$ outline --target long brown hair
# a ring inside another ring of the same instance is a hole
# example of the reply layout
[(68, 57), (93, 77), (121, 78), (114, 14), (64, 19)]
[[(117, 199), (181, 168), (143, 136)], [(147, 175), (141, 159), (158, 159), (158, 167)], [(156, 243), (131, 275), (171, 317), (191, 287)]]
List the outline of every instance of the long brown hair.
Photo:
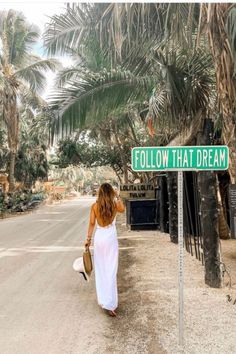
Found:
[(99, 215), (104, 223), (109, 222), (109, 224), (113, 220), (115, 212), (115, 205), (114, 201), (115, 193), (112, 187), (109, 183), (105, 183), (101, 185), (99, 189), (97, 202), (98, 210)]

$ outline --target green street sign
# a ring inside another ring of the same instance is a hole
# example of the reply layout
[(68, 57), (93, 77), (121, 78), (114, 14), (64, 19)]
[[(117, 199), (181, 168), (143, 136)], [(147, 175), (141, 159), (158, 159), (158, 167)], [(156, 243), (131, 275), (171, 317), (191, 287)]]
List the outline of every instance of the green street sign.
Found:
[(172, 146), (168, 147), (136, 147), (132, 149), (132, 154), (131, 158), (132, 162), (132, 171), (161, 171), (165, 170), (172, 171), (205, 170), (224, 170), (228, 169), (229, 157), (229, 151), (227, 146), (193, 146), (175, 147)]

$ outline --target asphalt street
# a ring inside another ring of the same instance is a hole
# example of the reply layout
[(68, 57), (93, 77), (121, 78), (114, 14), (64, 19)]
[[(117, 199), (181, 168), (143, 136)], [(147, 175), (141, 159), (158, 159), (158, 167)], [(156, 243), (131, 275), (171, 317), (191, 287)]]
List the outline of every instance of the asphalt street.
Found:
[[(97, 307), (94, 280), (87, 284), (80, 274), (73, 271), (72, 266), (73, 260), (82, 254), (84, 241), (86, 236), (89, 212), (90, 206), (94, 200), (92, 197), (61, 202), (63, 203), (50, 206), (44, 206), (30, 214), (0, 220), (0, 354), (66, 354), (101, 353), (106, 351), (103, 347), (103, 332), (106, 325), (107, 317)], [(93, 341), (96, 336), (96, 343)]]

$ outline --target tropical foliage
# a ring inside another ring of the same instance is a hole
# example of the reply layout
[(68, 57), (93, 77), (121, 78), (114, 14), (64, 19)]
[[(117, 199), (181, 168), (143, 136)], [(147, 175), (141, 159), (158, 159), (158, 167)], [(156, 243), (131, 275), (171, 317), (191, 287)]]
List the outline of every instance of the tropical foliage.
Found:
[(236, 4), (228, 3), (216, 3), (214, 4), (202, 4), (203, 11), (202, 16), (203, 20), (206, 24), (208, 38), (215, 68), (217, 89), (219, 107), (223, 120), (223, 138), (226, 145), (228, 145), (230, 153), (230, 166), (229, 170), (232, 183), (236, 183), (236, 131), (235, 122), (236, 115), (235, 111), (236, 101), (236, 33)]
[[(80, 58), (80, 70), (77, 62), (74, 67), (61, 74), (58, 82), (58, 86), (52, 96), (53, 103), (57, 109), (57, 103), (60, 103), (59, 121), (63, 123), (56, 126), (61, 129), (66, 126), (65, 131), (73, 131), (86, 121), (90, 122), (117, 117), (123, 114), (138, 103), (149, 100), (153, 91), (151, 103), (155, 102), (153, 110), (157, 111), (157, 103), (160, 108), (158, 112), (163, 111), (163, 106), (167, 110), (172, 107), (171, 116), (181, 116), (178, 107), (185, 108), (185, 118), (191, 114), (186, 109), (194, 110), (205, 105), (209, 102), (209, 92), (212, 88), (212, 78), (207, 77), (207, 71), (211, 65), (209, 55), (201, 52), (195, 53), (180, 46), (185, 41), (179, 36), (176, 46), (174, 41), (173, 25), (170, 32), (169, 23), (174, 17), (173, 7), (177, 11), (186, 15), (190, 10), (186, 4), (173, 6), (171, 13), (168, 4), (105, 4), (101, 6), (97, 4), (93, 6), (81, 5), (73, 6), (63, 15), (53, 17), (45, 36), (45, 43), (49, 53), (73, 53), (76, 59)], [(193, 17), (191, 24), (192, 32), (196, 28), (199, 6), (190, 7)], [(189, 23), (183, 21), (183, 26), (191, 27)], [(183, 105), (183, 99), (187, 95), (188, 101)], [(91, 42), (96, 45), (91, 52)], [(98, 59), (92, 61), (94, 68), (91, 64), (91, 57)], [(172, 33), (167, 39), (167, 31)], [(192, 99), (195, 107), (190, 103)], [(92, 16), (96, 12), (96, 17)], [(180, 97), (182, 93), (182, 102)]]
[[(105, 144), (94, 144), (78, 141), (72, 140), (69, 138), (59, 142), (58, 154), (57, 152), (58, 159), (57, 163), (60, 168), (64, 168), (70, 165), (79, 166), (83, 166), (87, 168), (91, 168), (109, 166), (111, 167), (119, 179), (121, 180), (124, 173), (122, 162), (119, 151), (117, 146), (109, 146)], [(130, 150), (128, 146), (123, 146), (124, 155), (126, 164), (130, 162)]]
[(19, 109), (20, 105), (27, 103), (29, 107), (35, 108), (37, 106), (42, 106), (43, 102), (38, 95), (45, 85), (45, 77), (44, 72), (47, 70), (55, 70), (57, 63), (55, 59), (42, 59), (32, 54), (32, 47), (37, 42), (39, 35), (38, 29), (34, 26), (27, 23), (23, 15), (12, 10), (9, 11), (0, 13), (0, 40), (1, 44), (0, 49), (0, 92), (1, 116), (6, 126), (8, 141), (8, 145), (10, 152), (10, 162), (9, 173), (10, 189), (14, 189), (14, 179), (15, 159), (19, 143), (19, 126), (21, 117)]
[[(62, 103), (57, 128), (66, 132), (74, 131), (82, 124), (100, 119), (117, 118), (126, 108), (138, 103), (148, 101), (150, 97), (150, 90), (153, 89), (149, 106), (149, 115), (150, 129), (158, 121), (158, 129), (161, 115), (168, 122), (175, 122), (175, 127), (170, 127), (176, 131), (176, 122), (178, 127), (188, 127), (197, 115), (199, 121), (206, 115), (217, 115), (216, 98), (218, 101), (223, 120), (223, 140), (232, 147), (232, 154), (234, 154), (235, 134), (234, 114), (232, 110), (235, 105), (235, 80), (234, 76), (235, 54), (235, 4), (127, 4), (113, 3), (111, 4), (76, 4), (69, 6), (64, 14), (53, 17), (45, 34), (45, 44), (50, 54), (67, 53), (75, 57), (75, 66), (62, 75), (63, 79), (52, 95), (52, 101), (56, 108)], [(78, 71), (78, 62), (84, 69)], [(118, 83), (123, 80), (120, 90)], [(99, 60), (94, 59), (99, 52)], [(233, 171), (230, 176), (234, 181)], [(214, 86), (216, 72), (216, 87)], [(200, 108), (202, 114), (197, 114)], [(236, 157), (232, 155), (234, 162)]]
[(97, 167), (91, 167), (87, 168), (83, 166), (77, 166), (69, 165), (65, 168), (56, 168), (50, 170), (50, 177), (57, 181), (55, 181), (55, 185), (63, 186), (67, 190), (71, 191), (72, 190), (77, 191), (82, 193), (91, 192), (92, 188), (91, 187), (95, 184), (97, 185), (108, 181), (113, 184), (117, 183), (116, 177), (112, 169), (107, 166)]
[(31, 188), (36, 180), (43, 180), (47, 179), (48, 175), (49, 165), (47, 158), (47, 150), (49, 138), (49, 132), (48, 121), (45, 116), (41, 114), (33, 116), (25, 114), (27, 112), (22, 112), (21, 116), (20, 139), (19, 146), (16, 157), (15, 172), (15, 177), (17, 181), (22, 183), (29, 188)]
[[(23, 111), (21, 108), (20, 112), (21, 118), (21, 124), (19, 130), (19, 144), (15, 161), (15, 175), (16, 181), (22, 183), (26, 188), (31, 188), (34, 183), (37, 179), (43, 180), (47, 179), (49, 167), (47, 156), (47, 150), (49, 138), (49, 122), (47, 117), (43, 114), (35, 115), (30, 111)], [(0, 169), (4, 172), (9, 171), (9, 157), (10, 153), (7, 144), (7, 138), (5, 130), (0, 130)]]
[[(38, 95), (44, 84), (44, 70), (56, 68), (56, 60), (43, 60), (32, 55), (32, 47), (38, 37), (38, 30), (27, 24), (22, 14), (11, 11), (2, 14), (0, 22), (1, 54), (1, 66), (0, 89), (2, 93), (2, 117), (6, 123), (11, 160), (9, 176), (13, 176), (14, 161), (19, 144), (20, 103), (27, 110), (44, 110), (45, 116), (51, 122), (50, 131), (52, 139), (56, 136), (62, 139), (75, 133), (75, 138), (60, 143), (59, 160), (61, 165), (95, 163), (111, 163), (116, 158), (116, 170), (119, 176), (123, 174), (128, 180), (130, 160), (126, 155), (126, 150), (135, 145), (155, 144), (164, 145), (175, 139), (184, 144), (194, 139), (204, 117), (212, 116), (222, 128), (224, 142), (232, 147), (231, 166), (231, 178), (234, 182), (234, 159), (235, 134), (235, 114), (233, 108), (235, 104), (235, 24), (236, 10), (234, 4), (164, 3), (151, 4), (127, 3), (76, 3), (67, 5), (63, 14), (53, 16), (44, 34), (44, 44), (49, 55), (70, 55), (73, 59), (73, 65), (58, 72), (56, 83), (50, 98), (50, 109)], [(81, 128), (89, 137), (89, 141), (79, 141)], [(93, 146), (93, 141), (99, 142), (97, 150)]]

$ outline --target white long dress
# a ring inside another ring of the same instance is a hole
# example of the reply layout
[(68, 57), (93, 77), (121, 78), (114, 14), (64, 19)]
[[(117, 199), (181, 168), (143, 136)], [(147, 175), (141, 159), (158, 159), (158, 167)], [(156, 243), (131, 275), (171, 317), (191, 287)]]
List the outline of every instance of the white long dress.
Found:
[(117, 233), (116, 229), (115, 220), (111, 224), (105, 227), (101, 227), (98, 223), (97, 225), (94, 237), (94, 257), (95, 279), (97, 296), (98, 304), (103, 308), (109, 310), (115, 310), (118, 306), (117, 278), (118, 262), (118, 246)]

